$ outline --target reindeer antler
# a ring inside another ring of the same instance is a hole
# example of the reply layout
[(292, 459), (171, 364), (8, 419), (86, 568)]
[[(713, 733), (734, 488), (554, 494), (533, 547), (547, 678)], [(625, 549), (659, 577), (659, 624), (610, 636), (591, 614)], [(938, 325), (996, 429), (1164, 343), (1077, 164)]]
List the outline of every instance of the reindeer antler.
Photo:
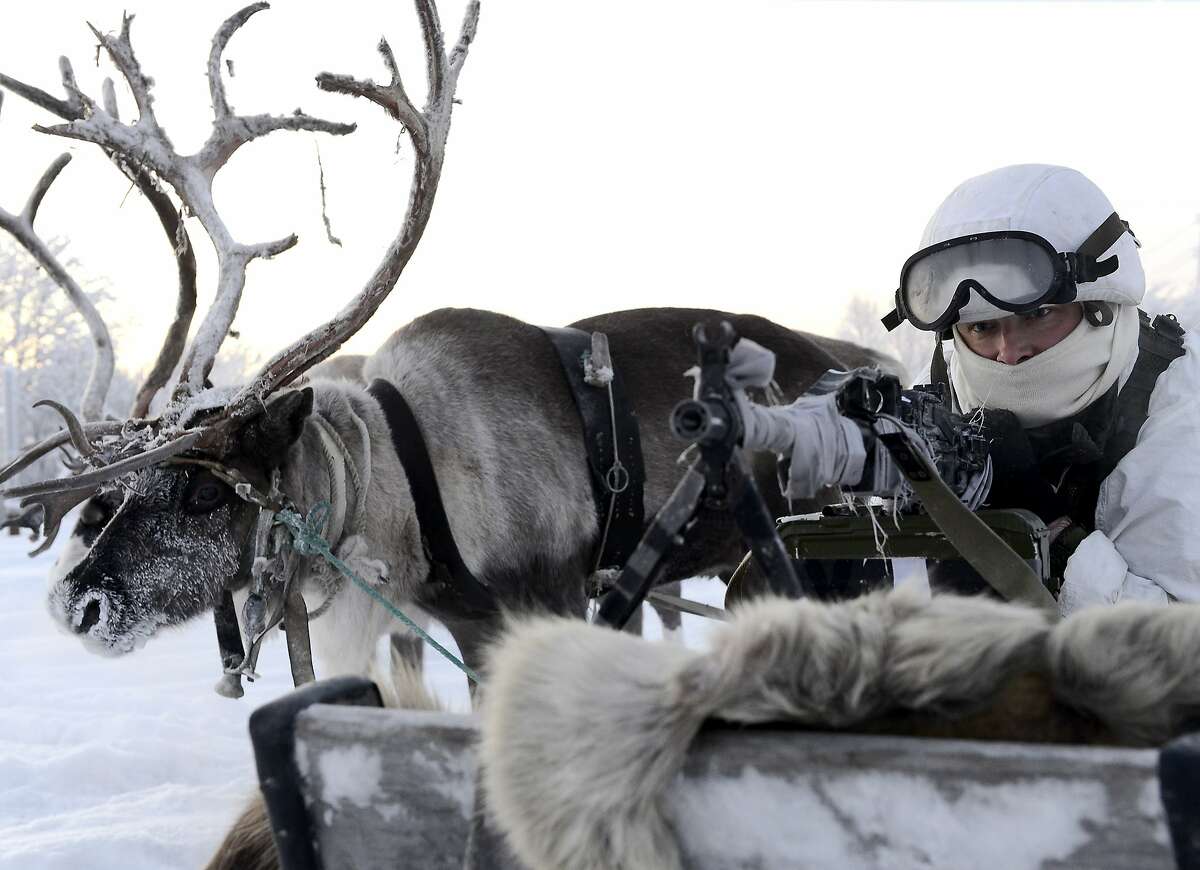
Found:
[[(85, 117), (42, 131), (97, 143), (113, 154), (165, 179), (201, 222), (217, 249), (220, 274), (216, 299), (205, 318), (185, 362), (179, 386), (168, 413), (160, 421), (128, 421), (142, 431), (121, 431), (125, 441), (113, 463), (67, 480), (46, 482), (5, 490), (4, 494), (43, 498), (85, 485), (92, 486), (137, 468), (160, 462), (187, 450), (221, 451), (233, 425), (261, 408), (264, 398), (331, 354), (369, 319), (392, 289), (425, 230), (440, 177), (458, 77), (474, 35), (479, 11), (478, 0), (468, 4), (458, 42), (447, 56), (434, 0), (415, 0), (425, 42), (429, 86), (426, 107), (419, 111), (407, 97), (390, 47), (384, 41), (378, 47), (392, 78), (387, 86), (329, 74), (317, 76), (321, 89), (365, 97), (385, 108), (409, 130), (416, 155), (413, 180), (402, 229), (363, 290), (341, 313), (279, 354), (227, 404), (216, 407), (198, 390), (233, 319), (244, 283), (245, 267), (251, 259), (277, 254), (296, 244), (296, 237), (250, 246), (234, 242), (212, 204), (212, 177), (242, 144), (279, 129), (349, 133), (355, 126), (330, 123), (298, 113), (290, 117), (233, 115), (225, 96), (219, 61), (230, 36), (267, 3), (252, 4), (228, 19), (217, 32), (209, 57), (208, 74), (215, 115), (213, 132), (199, 153), (179, 156), (154, 117), (147, 78), (141, 72), (129, 42), (130, 16), (125, 17), (120, 37), (97, 35), (130, 85), (141, 115), (136, 125), (125, 125), (81, 94), (64, 72), (64, 84), (85, 109)], [(65, 432), (34, 447), (45, 453), (68, 440)], [(23, 457), (0, 471), (0, 483), (30, 460)], [(95, 436), (85, 425), (87, 439)]]
[[(169, 196), (159, 185), (153, 175), (113, 150), (105, 148), (105, 153), (147, 199), (156, 213), (173, 250), (179, 275), (179, 289), (174, 320), (169, 327), (158, 355), (137, 394), (130, 411), (130, 417), (145, 417), (155, 395), (166, 386), (182, 355), (196, 306), (196, 262), (193, 247), (180, 213)], [(63, 87), (68, 99), (61, 100), (38, 88), (0, 73), (0, 85), (38, 106), (67, 121), (84, 120), (89, 111), (78, 87), (69, 60), (63, 56), (59, 61)], [(112, 81), (106, 78), (102, 84), (104, 110), (115, 119), (119, 117)]]
[(259, 408), (264, 397), (336, 352), (339, 347), (363, 326), (389, 294), (419, 243), (429, 218), (440, 177), (458, 77), (475, 34), (479, 11), (479, 0), (468, 3), (458, 40), (448, 57), (434, 0), (415, 0), (424, 38), (427, 64), (428, 94), (424, 111), (416, 109), (406, 93), (390, 45), (383, 39), (377, 47), (392, 77), (387, 86), (324, 72), (317, 77), (318, 88), (365, 98), (381, 106), (408, 130), (416, 156), (408, 204), (401, 230), (362, 291), (336, 317), (312, 331), (269, 361), (250, 383), (235, 396), (227, 413), (236, 419)]
[(289, 116), (235, 115), (226, 100), (219, 59), (230, 38), (251, 16), (270, 6), (264, 2), (248, 6), (226, 20), (215, 35), (208, 65), (208, 78), (215, 116), (212, 132), (198, 153), (180, 156), (156, 118), (150, 93), (151, 82), (142, 71), (130, 42), (131, 15), (124, 16), (120, 34), (115, 37), (91, 28), (131, 88), (139, 114), (136, 123), (125, 124), (76, 89), (87, 115), (65, 124), (34, 128), (46, 133), (92, 142), (167, 180), (188, 210), (197, 217), (213, 242), (218, 258), (218, 284), (215, 299), (200, 325), (185, 358), (178, 394), (184, 395), (199, 392), (233, 320), (245, 282), (245, 268), (255, 258), (270, 258), (296, 245), (295, 234), (275, 241), (248, 245), (236, 242), (214, 206), (211, 185), (216, 174), (242, 145), (278, 130), (301, 130), (343, 135), (354, 131), (355, 125), (325, 121), (299, 112)]

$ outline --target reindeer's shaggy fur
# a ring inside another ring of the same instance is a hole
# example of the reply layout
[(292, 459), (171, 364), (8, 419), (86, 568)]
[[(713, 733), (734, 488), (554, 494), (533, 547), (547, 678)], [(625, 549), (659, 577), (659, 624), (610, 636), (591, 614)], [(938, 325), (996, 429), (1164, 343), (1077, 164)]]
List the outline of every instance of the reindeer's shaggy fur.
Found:
[[(811, 727), (969, 736), (981, 710), (997, 698), (1035, 706), (1035, 711), (1003, 708), (982, 729), (982, 736), (1021, 739), (1048, 738), (1138, 743), (1160, 743), (1200, 709), (1200, 677), (1191, 666), (1200, 652), (1200, 607), (1157, 609), (1130, 606), (1087, 612), (1053, 628), (1040, 611), (979, 599), (937, 597), (929, 601), (900, 591), (835, 605), (774, 600), (746, 606), (706, 653), (653, 644), (574, 622), (544, 619), (518, 624), (492, 654), (483, 709), (482, 755), (487, 804), (516, 853), (533, 869), (679, 868), (679, 851), (660, 802), (703, 721), (712, 718), (745, 723), (791, 722)], [(921, 727), (923, 718), (947, 717), (968, 725), (960, 730)], [(1104, 727), (1061, 727), (1062, 718), (1098, 719)]]

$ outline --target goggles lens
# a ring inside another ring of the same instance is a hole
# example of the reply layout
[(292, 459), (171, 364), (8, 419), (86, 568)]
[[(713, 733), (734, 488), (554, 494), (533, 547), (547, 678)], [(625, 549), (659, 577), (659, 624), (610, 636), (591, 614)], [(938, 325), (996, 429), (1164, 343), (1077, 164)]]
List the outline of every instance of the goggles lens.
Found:
[(958, 307), (960, 322), (994, 318), (996, 309), (1013, 312), (1035, 308), (1053, 295), (1061, 268), (1057, 255), (1049, 245), (1033, 239), (1005, 236), (966, 239), (956, 244), (932, 249), (917, 255), (906, 265), (901, 280), (902, 297), (914, 324), (922, 328), (930, 328)]

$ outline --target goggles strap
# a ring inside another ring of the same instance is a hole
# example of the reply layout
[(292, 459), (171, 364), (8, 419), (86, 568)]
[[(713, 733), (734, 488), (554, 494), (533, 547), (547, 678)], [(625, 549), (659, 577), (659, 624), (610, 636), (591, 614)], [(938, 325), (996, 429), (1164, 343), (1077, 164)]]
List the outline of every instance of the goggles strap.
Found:
[(1098, 258), (1116, 243), (1123, 233), (1129, 231), (1127, 224), (1119, 218), (1118, 213), (1113, 212), (1080, 246), (1074, 254), (1068, 254), (1067, 258), (1072, 268), (1072, 276), (1076, 284), (1092, 282), (1112, 273), (1118, 268), (1118, 257), (1114, 255), (1101, 261)]
[(899, 308), (895, 307), (880, 320), (888, 333), (895, 330), (905, 318), (901, 313)]

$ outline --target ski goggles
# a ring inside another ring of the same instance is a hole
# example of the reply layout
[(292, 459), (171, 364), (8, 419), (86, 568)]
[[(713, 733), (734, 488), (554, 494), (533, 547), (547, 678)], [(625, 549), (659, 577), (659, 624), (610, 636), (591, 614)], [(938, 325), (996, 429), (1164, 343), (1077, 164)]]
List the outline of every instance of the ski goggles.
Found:
[[(1126, 232), (1133, 233), (1115, 211), (1073, 252), (1059, 252), (1047, 239), (1030, 232), (1010, 230), (979, 233), (950, 239), (925, 248), (910, 256), (902, 267), (899, 287), (895, 294), (895, 307), (882, 321), (889, 332), (906, 319), (920, 330), (944, 331), (965, 316), (978, 315), (971, 319), (993, 319), (996, 309), (1009, 314), (1025, 313), (1046, 305), (1074, 302), (1078, 285), (1095, 281), (1114, 272), (1118, 266), (1117, 255), (1099, 259)], [(972, 290), (981, 302), (972, 306)]]

